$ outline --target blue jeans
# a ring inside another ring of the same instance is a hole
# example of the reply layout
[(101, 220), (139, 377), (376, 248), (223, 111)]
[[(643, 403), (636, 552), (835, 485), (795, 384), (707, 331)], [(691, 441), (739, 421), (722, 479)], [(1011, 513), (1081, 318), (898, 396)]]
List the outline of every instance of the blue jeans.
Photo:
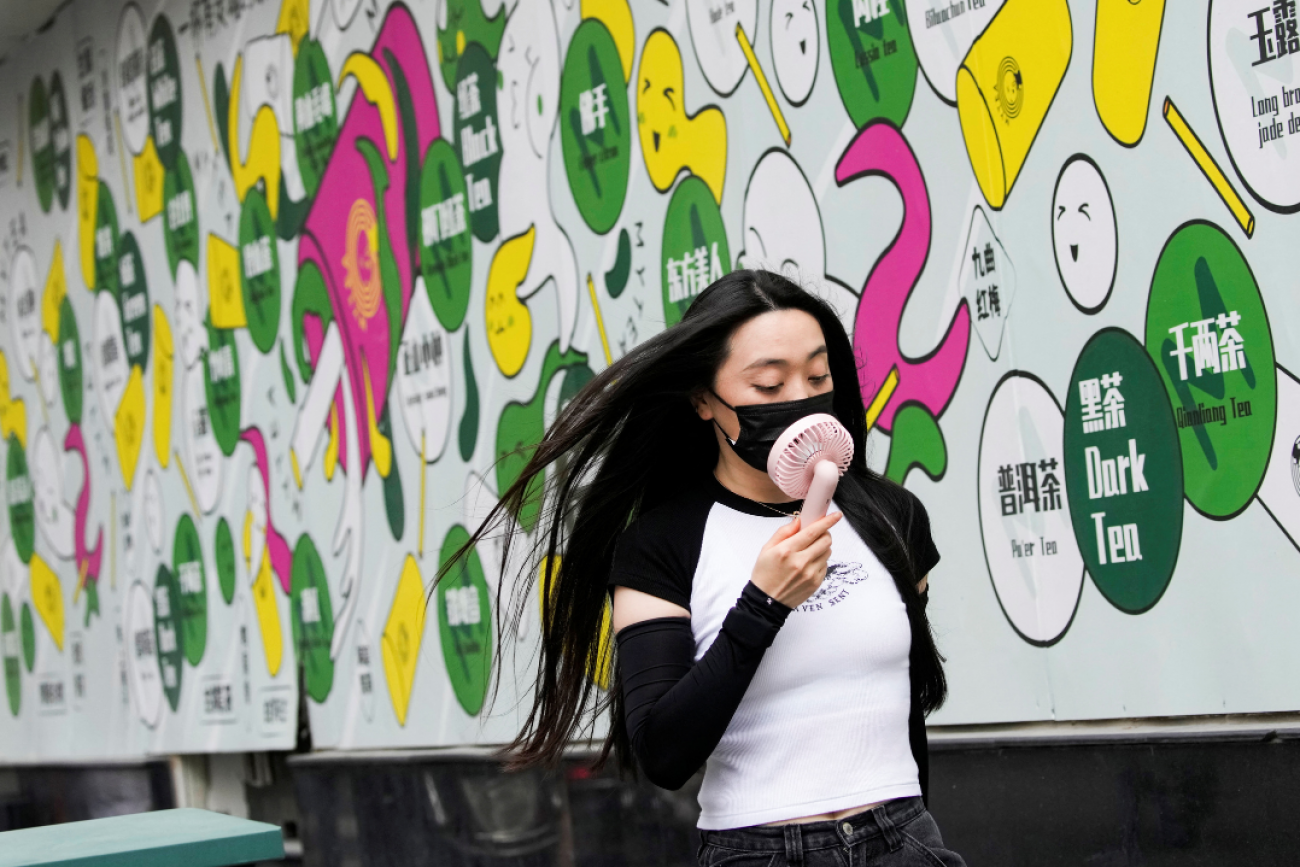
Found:
[(760, 826), (718, 831), (701, 831), (701, 845), (696, 858), (700, 867), (965, 867), (965, 862), (958, 854), (945, 848), (937, 826), (918, 796), (890, 801), (870, 810), (836, 821), (830, 820), (782, 826)]

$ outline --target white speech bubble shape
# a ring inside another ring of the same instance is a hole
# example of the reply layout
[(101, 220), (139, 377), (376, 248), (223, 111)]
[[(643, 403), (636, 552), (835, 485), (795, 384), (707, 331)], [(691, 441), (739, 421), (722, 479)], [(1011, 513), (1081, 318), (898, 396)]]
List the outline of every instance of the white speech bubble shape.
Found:
[(59, 399), (58, 353), (52, 341), (42, 333), (37, 338), (38, 349), (36, 362), (38, 373), (38, 385), (47, 405), (55, 404)]
[(29, 582), (29, 568), (19, 557), (12, 535), (5, 540), (0, 548), (0, 592), (6, 592), (15, 598), (15, 603), (26, 596), (25, 588)]
[[(909, 31), (920, 67), (931, 87), (939, 98), (951, 105), (956, 106), (956, 73), (973, 43), (1003, 5), (1004, 0), (987, 0), (976, 8), (969, 2), (963, 6), (946, 0), (909, 0), (906, 9)], [(958, 8), (965, 10), (954, 16), (952, 12)]]
[(773, 0), (769, 25), (772, 54), (776, 78), (783, 95), (792, 105), (799, 106), (807, 100), (815, 83), (820, 53), (820, 30), (814, 2), (810, 0)]
[(962, 296), (966, 298), (979, 339), (990, 359), (997, 360), (1016, 289), (1016, 276), (1014, 266), (1000, 240), (995, 233), (982, 206), (977, 206), (973, 209), (958, 280)]
[(117, 55), (114, 70), (122, 134), (129, 151), (138, 155), (143, 149), (149, 133), (149, 114), (147, 96), (147, 36), (142, 12), (135, 3), (130, 3), (123, 10), (119, 20), (117, 36)]
[(250, 585), (254, 582), (259, 572), (266, 543), (267, 527), (267, 505), (265, 484), (257, 463), (253, 462), (249, 468), (247, 479), (247, 499), (245, 521), (251, 516), (251, 524), (249, 532), (248, 576)]
[(155, 643), (154, 612), (150, 594), (141, 581), (132, 584), (123, 613), (126, 664), (131, 695), (139, 718), (149, 728), (155, 727), (159, 721), (162, 706), (163, 692)]
[(760, 268), (780, 273), (829, 303), (846, 327), (851, 328), (859, 300), (852, 291), (838, 282), (825, 276), (825, 242), (822, 218), (810, 184), (797, 163), (784, 150), (768, 151), (755, 166), (746, 189), (742, 221), (744, 250), (737, 254), (737, 267)]
[(1300, 548), (1300, 381), (1280, 366), (1277, 370), (1277, 409), (1272, 450), (1266, 472), (1258, 493), (1258, 498), (1294, 545)]
[(1072, 620), (1081, 594), (1084, 567), (1071, 522), (1063, 456), (1063, 411), (1041, 381), (1027, 374), (1011, 373), (1001, 380), (988, 405), (981, 434), (978, 473), (978, 502), (986, 560), (997, 597), (1007, 619), (1022, 638), (1036, 645), (1050, 645), (1062, 636)]
[(186, 369), (193, 368), (200, 360), (202, 351), (208, 347), (207, 331), (203, 323), (206, 310), (206, 301), (194, 267), (186, 260), (182, 259), (177, 266), (175, 293), (175, 320), (182, 363)]
[(208, 411), (203, 366), (197, 365), (185, 372), (184, 405), (184, 436), (190, 459), (191, 481), (199, 508), (204, 513), (210, 512), (215, 506), (220, 494), (222, 477), (222, 454), (214, 435)]
[(694, 52), (706, 79), (712, 89), (722, 96), (730, 95), (738, 86), (748, 67), (746, 56), (737, 38), (736, 28), (739, 23), (751, 44), (756, 40), (758, 17), (758, 0), (686, 0), (687, 14)]
[(23, 378), (29, 381), (33, 380), (36, 370), (40, 324), (40, 307), (39, 288), (35, 259), (30, 249), (23, 247), (16, 252), (11, 267), (10, 288), (11, 331), (17, 353), (18, 368)]
[(1300, 135), (1300, 122), (1294, 102), (1288, 108), (1286, 95), (1299, 95), (1300, 56), (1290, 52), (1281, 55), (1277, 49), (1273, 4), (1244, 0), (1212, 0), (1209, 13), (1208, 52), (1212, 95), (1220, 132), (1235, 170), (1251, 194), (1268, 208), (1291, 213), (1300, 208), (1300, 149), (1294, 136)]
[(270, 106), (282, 135), (294, 131), (293, 100), (292, 92), (294, 71), (293, 43), (287, 33), (250, 40), (243, 48), (243, 73), (240, 98), (242, 119), (239, 125), (241, 159), (246, 159), (255, 117), (262, 105)]
[(1116, 277), (1118, 237), (1116, 215), (1108, 186), (1095, 163), (1087, 155), (1077, 154), (1067, 161), (1058, 176), (1052, 205), (1051, 222), (1054, 255), (1061, 281), (1073, 303), (1084, 313), (1096, 313), (1108, 301)]
[(101, 291), (95, 297), (94, 343), (89, 366), (95, 370), (95, 383), (101, 411), (107, 424), (112, 426), (127, 383), (129, 372), (117, 301), (111, 292)]
[(163, 541), (163, 516), (161, 487), (156, 473), (151, 466), (146, 474), (142, 490), (143, 505), (142, 510), (144, 528), (150, 544), (156, 554), (161, 554)]
[(396, 377), (401, 411), (412, 446), (417, 453), (423, 452), (425, 463), (433, 463), (441, 456), (445, 448), (451, 426), (452, 410), (451, 346), (447, 333), (438, 321), (424, 288), (423, 281), (418, 279), (403, 332), (397, 363)]
[(373, 655), (376, 651), (363, 620), (359, 618), (355, 621), (353, 633), (353, 649), (355, 665), (356, 693), (363, 715), (368, 723), (374, 720), (375, 694), (377, 684), (372, 667)]
[(75, 554), (74, 539), (75, 518), (73, 508), (63, 500), (61, 469), (61, 456), (48, 429), (43, 427), (36, 435), (29, 453), (29, 469), (34, 491), (34, 501), (37, 524), (43, 537), (60, 559), (71, 559)]

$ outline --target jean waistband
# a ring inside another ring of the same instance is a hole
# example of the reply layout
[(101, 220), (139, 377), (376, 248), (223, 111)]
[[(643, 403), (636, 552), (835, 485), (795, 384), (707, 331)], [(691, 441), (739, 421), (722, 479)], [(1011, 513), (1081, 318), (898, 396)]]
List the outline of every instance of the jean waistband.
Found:
[(916, 796), (892, 800), (871, 809), (837, 820), (823, 820), (809, 823), (768, 826), (764, 825), (734, 829), (701, 831), (703, 843), (729, 849), (764, 852), (784, 852), (791, 864), (802, 862), (802, 851), (851, 846), (877, 836), (882, 837), (891, 850), (902, 840), (898, 827), (912, 821), (925, 810), (922, 798)]

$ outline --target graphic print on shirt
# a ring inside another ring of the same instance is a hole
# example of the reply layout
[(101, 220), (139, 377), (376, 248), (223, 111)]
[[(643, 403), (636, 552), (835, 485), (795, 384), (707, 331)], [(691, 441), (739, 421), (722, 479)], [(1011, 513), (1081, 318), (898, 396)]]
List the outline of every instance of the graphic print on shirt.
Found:
[(816, 593), (797, 608), (796, 611), (812, 613), (835, 606), (847, 599), (851, 587), (860, 584), (869, 578), (869, 574), (861, 563), (853, 562), (828, 563), (825, 578)]

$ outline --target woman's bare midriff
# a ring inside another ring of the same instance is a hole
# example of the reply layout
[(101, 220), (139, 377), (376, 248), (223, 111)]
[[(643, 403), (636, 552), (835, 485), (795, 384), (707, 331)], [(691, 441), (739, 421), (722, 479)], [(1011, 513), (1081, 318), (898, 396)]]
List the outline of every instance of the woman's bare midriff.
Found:
[(877, 807), (886, 802), (880, 801), (843, 810), (779, 821), (763, 824), (773, 826), (791, 824), (803, 824), (821, 821), (843, 819)]

